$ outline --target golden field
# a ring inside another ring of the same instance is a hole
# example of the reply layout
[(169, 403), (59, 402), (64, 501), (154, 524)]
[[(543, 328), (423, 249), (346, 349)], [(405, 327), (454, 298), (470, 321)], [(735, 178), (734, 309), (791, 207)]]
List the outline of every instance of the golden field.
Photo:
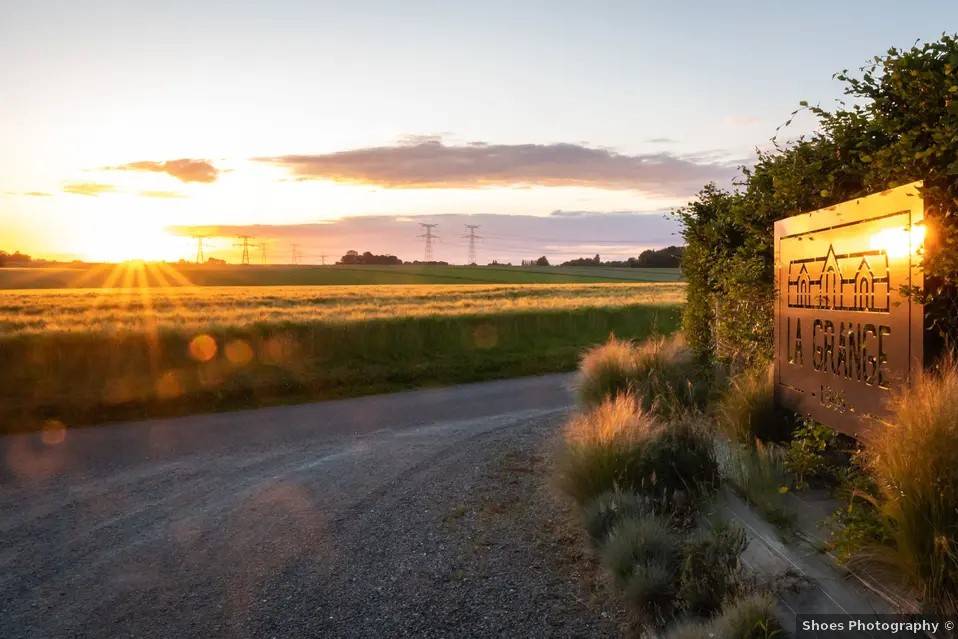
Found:
[(285, 286), (0, 290), (0, 431), (28, 430), (51, 424), (72, 426), (114, 420), (258, 406), (574, 369), (582, 350), (614, 334), (630, 340), (673, 331), (678, 326), (685, 285), (680, 283), (601, 284)]

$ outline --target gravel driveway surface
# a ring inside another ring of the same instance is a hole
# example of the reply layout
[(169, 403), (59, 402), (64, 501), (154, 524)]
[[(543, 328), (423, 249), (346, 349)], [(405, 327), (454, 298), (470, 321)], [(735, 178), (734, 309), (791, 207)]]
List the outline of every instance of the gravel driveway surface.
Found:
[(107, 426), (68, 432), (62, 444), (43, 444), (36, 435), (0, 438), (0, 637), (615, 637), (621, 616), (590, 591), (591, 569), (565, 507), (548, 486), (549, 448), (571, 403), (565, 374), (315, 404)]

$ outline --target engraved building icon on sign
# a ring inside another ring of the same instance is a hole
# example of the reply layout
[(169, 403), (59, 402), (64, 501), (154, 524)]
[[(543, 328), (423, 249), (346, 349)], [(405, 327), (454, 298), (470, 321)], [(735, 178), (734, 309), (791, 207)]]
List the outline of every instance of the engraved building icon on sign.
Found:
[(882, 312), (890, 312), (890, 285), (887, 253), (883, 250), (872, 250), (841, 254), (835, 252), (830, 244), (828, 250), (823, 257), (798, 259), (789, 261), (787, 301), (788, 307), (841, 311)]

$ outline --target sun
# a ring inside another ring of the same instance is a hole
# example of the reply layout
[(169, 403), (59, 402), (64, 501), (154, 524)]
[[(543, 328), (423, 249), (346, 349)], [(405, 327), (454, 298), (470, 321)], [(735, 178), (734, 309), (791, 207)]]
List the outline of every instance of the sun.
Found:
[(86, 261), (105, 262), (122, 262), (134, 260), (153, 261), (174, 261), (189, 255), (191, 245), (190, 239), (173, 235), (161, 225), (148, 221), (126, 220), (101, 226), (92, 232), (86, 233), (86, 241), (82, 242), (83, 249), (80, 254)]

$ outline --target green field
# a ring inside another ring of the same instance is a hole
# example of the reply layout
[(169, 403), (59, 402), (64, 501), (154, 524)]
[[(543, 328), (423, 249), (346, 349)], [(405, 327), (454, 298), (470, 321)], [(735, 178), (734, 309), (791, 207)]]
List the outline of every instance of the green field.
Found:
[(676, 329), (686, 289), (683, 283), (590, 284), (224, 287), (0, 290), (0, 431), (32, 430), (48, 422), (73, 426), (118, 419), (248, 407), (573, 369), (583, 348), (605, 340), (610, 333), (632, 339)]
[(144, 286), (185, 286), (345, 285), (402, 284), (498, 284), (630, 282), (672, 282), (682, 279), (678, 269), (653, 268), (461, 266), (408, 265), (394, 266), (301, 266), (149, 264), (142, 268), (104, 264), (79, 264), (75, 265), (26, 268), (0, 268), (0, 289), (41, 288), (90, 288)]

